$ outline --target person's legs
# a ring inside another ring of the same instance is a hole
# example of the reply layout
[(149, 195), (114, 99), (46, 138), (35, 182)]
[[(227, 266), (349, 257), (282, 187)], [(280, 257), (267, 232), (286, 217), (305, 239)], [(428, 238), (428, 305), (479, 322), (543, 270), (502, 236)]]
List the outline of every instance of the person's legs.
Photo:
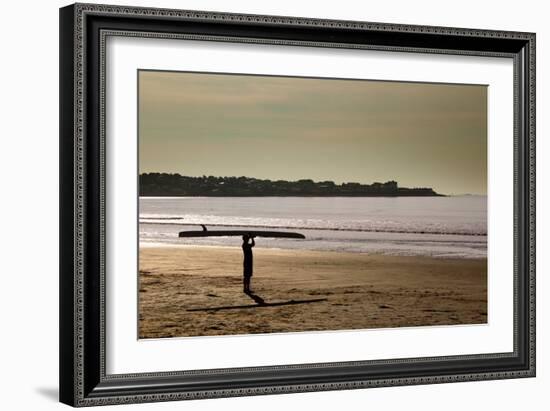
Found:
[(250, 277), (248, 276), (244, 276), (243, 279), (244, 292), (247, 293), (251, 292), (250, 291)]

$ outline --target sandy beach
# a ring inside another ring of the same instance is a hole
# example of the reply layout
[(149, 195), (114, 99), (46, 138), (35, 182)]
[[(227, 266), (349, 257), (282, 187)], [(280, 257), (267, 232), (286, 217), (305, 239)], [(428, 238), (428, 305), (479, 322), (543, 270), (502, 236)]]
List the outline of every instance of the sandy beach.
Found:
[(268, 249), (256, 248), (254, 252), (254, 275), (252, 281), (253, 296), (246, 296), (242, 290), (242, 253), (239, 247), (181, 246), (183, 247), (140, 248), (139, 332), (140, 338), (285, 332), (460, 324), (481, 324), (487, 322), (487, 272), (485, 259), (447, 259), (363, 254), (355, 253)]

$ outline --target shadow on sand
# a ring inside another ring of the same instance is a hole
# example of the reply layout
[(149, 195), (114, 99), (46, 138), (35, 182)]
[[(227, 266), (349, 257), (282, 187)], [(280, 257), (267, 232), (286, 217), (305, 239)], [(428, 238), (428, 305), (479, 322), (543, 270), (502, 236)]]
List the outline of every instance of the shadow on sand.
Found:
[(322, 298), (302, 300), (292, 300), (279, 302), (275, 302), (269, 303), (259, 296), (250, 292), (246, 294), (253, 300), (254, 300), (256, 304), (229, 306), (210, 307), (204, 308), (194, 308), (186, 310), (188, 311), (214, 311), (236, 309), (245, 309), (252, 308), (271, 307), (289, 305), (305, 304), (318, 302), (327, 301), (327, 298)]

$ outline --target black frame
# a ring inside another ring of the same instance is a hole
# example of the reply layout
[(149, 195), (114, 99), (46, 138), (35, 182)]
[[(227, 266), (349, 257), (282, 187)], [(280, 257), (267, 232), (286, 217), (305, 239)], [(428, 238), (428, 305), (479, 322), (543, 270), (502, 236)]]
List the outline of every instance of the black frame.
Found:
[[(81, 406), (281, 393), (525, 377), (535, 377), (535, 34), (529, 33), (342, 21), (84, 4), (74, 4), (60, 9), (60, 360), (60, 401), (75, 406)], [(379, 50), (509, 57), (514, 59), (514, 302), (514, 352), (462, 356), (294, 365), (119, 375), (105, 375), (104, 235), (105, 225), (104, 135), (105, 39), (111, 35), (176, 38), (324, 47), (375, 49)]]

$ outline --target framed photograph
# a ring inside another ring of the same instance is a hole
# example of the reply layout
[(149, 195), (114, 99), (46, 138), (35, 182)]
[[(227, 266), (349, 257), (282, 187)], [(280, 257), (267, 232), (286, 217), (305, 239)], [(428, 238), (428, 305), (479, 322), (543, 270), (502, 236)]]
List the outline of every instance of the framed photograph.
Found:
[(60, 400), (69, 405), (82, 406), (529, 377), (535, 375), (535, 34), (529, 33), (82, 4), (60, 9), (60, 235)]

